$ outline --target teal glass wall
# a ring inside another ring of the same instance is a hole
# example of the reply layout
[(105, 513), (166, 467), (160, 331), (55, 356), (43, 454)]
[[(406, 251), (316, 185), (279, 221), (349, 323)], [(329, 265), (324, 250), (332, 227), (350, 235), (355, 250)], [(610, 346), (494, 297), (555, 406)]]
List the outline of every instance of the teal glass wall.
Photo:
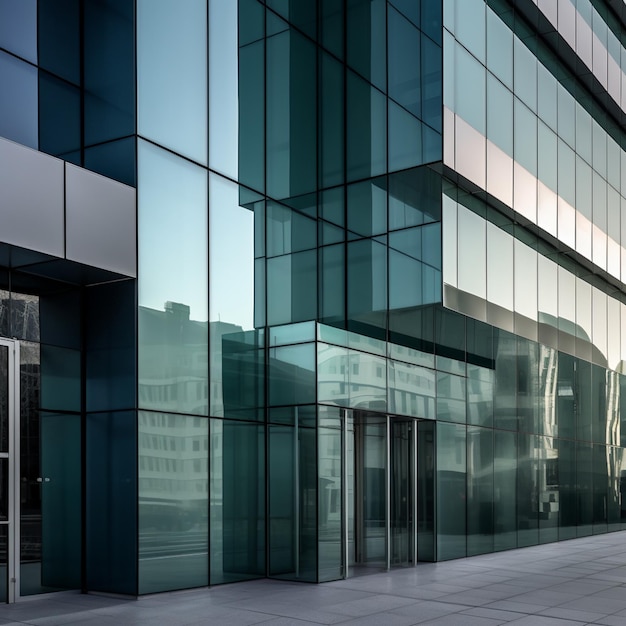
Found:
[(138, 245), (139, 360), (139, 407), (208, 416), (208, 287), (207, 256), (208, 184), (207, 170), (143, 140), (139, 146), (138, 226), (140, 235)]
[(315, 414), (295, 406), (290, 412), (280, 411), (278, 418), (291, 423), (274, 424), (270, 422), (275, 419), (271, 413), (268, 428), (268, 539), (269, 575), (273, 577), (317, 582), (317, 528), (318, 522), (317, 467)]
[[(396, 3), (360, 1), (316, 11), (311, 3), (263, 3), (252, 0), (239, 3), (239, 182), (257, 191), (267, 202), (265, 222), (257, 225), (266, 249), (256, 246), (255, 284), (263, 290), (268, 326), (316, 319), (384, 340), (388, 329), (408, 337), (416, 345), (420, 340), (420, 307), (441, 300), (440, 178), (423, 165), (441, 160), (442, 140), (441, 14), (439, 5), (414, 11)], [(406, 275), (406, 289), (397, 279)]]
[(208, 463), (209, 421), (205, 418), (141, 411), (139, 415), (138, 443), (139, 531), (139, 594), (208, 585), (208, 524), (209, 472)]
[(210, 505), (209, 509), (210, 583), (216, 584), (262, 577), (266, 572), (266, 509), (265, 505), (266, 483), (265, 425), (230, 420), (210, 419)]
[(137, 591), (138, 546), (137, 537), (137, 419), (135, 411), (120, 411), (105, 413), (90, 413), (87, 418), (86, 429), (86, 491), (88, 495), (86, 503), (86, 562), (87, 588), (91, 590), (136, 595)]
[(318, 452), (318, 581), (335, 580), (342, 577), (344, 570), (344, 539), (342, 531), (342, 518), (344, 498), (344, 484), (342, 480), (343, 440), (343, 426), (341, 409), (333, 407), (318, 407), (317, 448)]

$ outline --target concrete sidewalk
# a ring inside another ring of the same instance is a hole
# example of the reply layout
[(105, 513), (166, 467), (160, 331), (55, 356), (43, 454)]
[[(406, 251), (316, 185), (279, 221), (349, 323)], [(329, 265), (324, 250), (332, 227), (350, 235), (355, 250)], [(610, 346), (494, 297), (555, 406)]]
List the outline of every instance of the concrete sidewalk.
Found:
[(443, 626), (494, 626), (502, 623), (520, 626), (558, 626), (592, 624), (626, 626), (626, 531), (434, 564), (421, 564), (414, 568), (396, 570), (317, 585), (261, 580), (187, 591), (154, 595), (136, 600), (129, 600), (64, 592), (0, 607), (0, 624), (85, 625), (93, 626), (166, 625), (197, 625), (201, 624), (238, 625), (372, 624), (386, 626), (420, 624)]

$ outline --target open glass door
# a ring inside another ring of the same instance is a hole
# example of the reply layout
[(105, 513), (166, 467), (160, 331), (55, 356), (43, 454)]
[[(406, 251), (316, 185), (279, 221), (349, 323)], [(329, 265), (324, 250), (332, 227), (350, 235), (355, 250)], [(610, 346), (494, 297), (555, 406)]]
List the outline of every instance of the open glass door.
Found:
[(19, 473), (19, 448), (18, 419), (19, 397), (18, 378), (15, 374), (15, 367), (19, 346), (16, 342), (0, 338), (0, 602), (15, 602), (17, 593), (18, 569), (16, 563), (16, 548), (19, 544), (19, 508), (16, 496), (17, 477)]

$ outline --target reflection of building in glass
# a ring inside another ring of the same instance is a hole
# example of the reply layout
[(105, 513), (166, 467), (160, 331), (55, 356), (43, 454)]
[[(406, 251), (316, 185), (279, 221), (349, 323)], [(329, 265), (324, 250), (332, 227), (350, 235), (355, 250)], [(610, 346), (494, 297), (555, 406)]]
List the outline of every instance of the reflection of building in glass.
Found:
[[(135, 595), (265, 577), (318, 582), (348, 577), (364, 569), (406, 566), (626, 529), (626, 306), (625, 67), (626, 22), (611, 2), (515, 2), (511, 0), (375, 1), (89, 0), (77, 4), (5, 0), (0, 5), (0, 348), (7, 357), (7, 375), (0, 376), (0, 470), (20, 490), (0, 527), (0, 599), (66, 588)], [(9, 384), (11, 371), (20, 379), (20, 394)]]

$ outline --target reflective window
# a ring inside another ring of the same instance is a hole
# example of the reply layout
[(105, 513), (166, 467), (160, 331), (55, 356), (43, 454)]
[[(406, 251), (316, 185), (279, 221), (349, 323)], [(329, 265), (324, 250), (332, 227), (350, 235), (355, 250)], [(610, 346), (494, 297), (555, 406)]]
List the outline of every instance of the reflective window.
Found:
[[(266, 44), (266, 167), (267, 193), (277, 199), (287, 198), (315, 191), (316, 168), (311, 165), (316, 162), (316, 52), (315, 47), (295, 30), (290, 29), (268, 38)], [(294, 65), (300, 68), (298, 73), (293, 72)]]
[(385, 61), (386, 37), (386, 3), (382, 0), (374, 0), (370, 2), (355, 2), (348, 5), (346, 13), (347, 59), (347, 64), (380, 89), (385, 89), (386, 83), (386, 65)]
[[(208, 497), (208, 420), (178, 415), (140, 411), (138, 435), (139, 547), (139, 594), (208, 585), (208, 521), (207, 517)], [(193, 533), (195, 550), (190, 552), (180, 537)], [(168, 559), (155, 558), (167, 552)]]
[[(486, 69), (461, 46), (455, 43), (455, 91), (458, 95), (455, 102), (457, 115), (459, 115), (476, 130), (481, 134), (485, 135), (486, 87)], [(469, 6), (473, 2), (460, 2), (457, 6)], [(472, 93), (472, 97), (463, 97), (462, 94)], [(485, 4), (480, 1), (481, 6)]]
[(487, 65), (492, 73), (496, 76), (506, 85), (511, 88), (513, 84), (513, 33), (492, 10), (487, 8)]
[(355, 74), (348, 70), (347, 77), (347, 106), (350, 114), (347, 118), (347, 176), (349, 180), (368, 178), (385, 172), (386, 168), (387, 141), (386, 132), (386, 99), (384, 95)]
[(207, 9), (205, 0), (192, 0), (183, 4), (171, 0), (139, 0), (137, 7), (137, 29), (138, 133), (202, 164), (207, 164)]
[(435, 410), (435, 371), (425, 368), (398, 362), (389, 361), (389, 380), (388, 385), (389, 401), (389, 411), (395, 414), (434, 419), (436, 415)]
[(513, 94), (489, 73), (487, 79), (487, 138), (509, 155), (513, 155)]
[(319, 134), (318, 157), (320, 161), (320, 173), (323, 187), (340, 184), (344, 181), (344, 155), (345, 151), (344, 136), (344, 110), (345, 104), (344, 73), (343, 66), (329, 55), (322, 53), (321, 61), (318, 66), (321, 84), (318, 91), (318, 96), (320, 100), (318, 116)]
[[(458, 233), (459, 237), (458, 248), (459, 261), (458, 272), (458, 283), (459, 289), (483, 298), (486, 296), (486, 224), (484, 220), (469, 210), (459, 205), (458, 218)], [(471, 257), (472, 263), (464, 262)]]
[(318, 513), (318, 562), (319, 582), (341, 578), (343, 561), (341, 526), (337, 522), (341, 515), (344, 487), (341, 478), (342, 457), (343, 453), (341, 412), (334, 407), (318, 407), (317, 449), (319, 506)]
[(238, 135), (239, 131), (238, 108), (238, 79), (237, 4), (228, 0), (210, 0), (209, 5), (209, 156), (210, 167), (236, 180), (238, 172)]
[(513, 288), (514, 284), (513, 275), (513, 245), (514, 241), (512, 236), (491, 223), (487, 223), (487, 299), (492, 302), (510, 311), (513, 311)]
[(4, 87), (0, 96), (0, 136), (7, 138), (32, 148), (38, 149), (38, 99), (37, 69), (33, 66), (10, 55), (0, 51), (0, 80)]
[(440, 420), (465, 423), (466, 419), (466, 378), (442, 372), (437, 372), (437, 419)]
[(517, 38), (514, 39), (514, 90), (516, 94), (532, 111), (536, 112), (537, 108), (537, 60), (535, 56), (528, 48), (528, 47)]
[(449, 424), (442, 422), (437, 424), (437, 435), (436, 439), (437, 455), (437, 496), (436, 500), (437, 512), (437, 560), (444, 560), (466, 556), (466, 457), (466, 429), (465, 425)]
[(387, 363), (386, 358), (350, 350), (348, 355), (349, 361), (349, 403), (352, 408), (362, 409), (387, 410)]
[(429, 129), (411, 114), (391, 101), (388, 101), (388, 167), (389, 171), (401, 170), (419, 165), (424, 162), (438, 158), (433, 154), (430, 158), (422, 155), (422, 146), (427, 144), (426, 133)]
[(387, 249), (385, 245), (374, 240), (363, 240), (348, 244), (348, 276), (347, 295), (349, 328), (357, 332), (367, 330), (363, 334), (372, 335), (378, 337), (383, 336), (386, 325), (387, 299)]
[(4, 0), (0, 5), (0, 47), (5, 49), (33, 63), (37, 63), (37, 0)]
[(519, 241), (515, 239), (514, 246), (515, 259), (514, 261), (515, 311), (520, 314), (531, 320), (537, 320), (537, 252)]
[(378, 179), (354, 184), (347, 186), (347, 211), (348, 229), (360, 236), (370, 236), (387, 232), (387, 187), (386, 176)]
[(316, 363), (315, 344), (302, 344), (269, 349), (269, 404), (273, 406), (282, 405), (307, 404), (315, 402), (316, 391), (315, 378)]
[(485, 13), (486, 9), (485, 3), (481, 0), (465, 0), (462, 2), (457, 2), (449, 3), (453, 5), (455, 13), (455, 34), (458, 39), (481, 63), (485, 63), (486, 17)]
[(472, 426), (467, 428), (467, 556), (493, 552), (494, 533), (493, 520), (494, 498), (494, 475), (493, 471), (494, 453), (494, 447), (493, 430)]
[[(265, 572), (265, 426), (231, 420), (211, 419), (209, 436), (210, 450), (208, 457), (210, 462), (210, 584), (217, 584), (261, 577)], [(207, 455), (204, 451), (204, 462)]]
[(388, 95), (417, 117), (421, 117), (421, 104), (420, 49), (421, 33), (413, 24), (390, 6), (388, 13), (388, 56), (387, 63), (389, 68), (388, 83)]
[(318, 343), (317, 348), (317, 385), (318, 401), (330, 403), (341, 406), (348, 406), (349, 388), (349, 376), (348, 349), (341, 347)]
[(192, 413), (208, 414), (208, 327), (207, 225), (208, 189), (206, 170), (142, 141), (139, 146), (139, 275), (139, 382), (141, 406)]
[(493, 371), (485, 368), (468, 367), (467, 390), (467, 423), (483, 426), (493, 427)]

